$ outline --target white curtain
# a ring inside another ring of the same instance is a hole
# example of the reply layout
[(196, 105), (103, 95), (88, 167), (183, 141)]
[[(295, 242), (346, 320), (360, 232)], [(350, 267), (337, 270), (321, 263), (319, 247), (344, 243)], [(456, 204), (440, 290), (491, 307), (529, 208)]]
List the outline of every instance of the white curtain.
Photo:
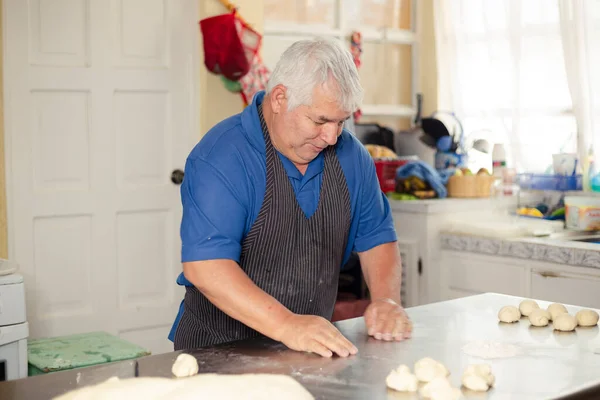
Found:
[(600, 0), (559, 0), (560, 17), (564, 51), (570, 92), (573, 100), (573, 107), (579, 131), (578, 151), (582, 162), (592, 143), (597, 164), (600, 154)]
[(559, 5), (556, 0), (434, 0), (439, 95), (440, 109), (455, 111), (464, 124), (466, 136), (472, 139), (485, 138), (494, 143), (503, 143), (507, 151), (509, 165), (521, 172), (546, 172), (552, 167), (552, 153), (577, 151), (577, 129), (567, 79), (561, 36)]

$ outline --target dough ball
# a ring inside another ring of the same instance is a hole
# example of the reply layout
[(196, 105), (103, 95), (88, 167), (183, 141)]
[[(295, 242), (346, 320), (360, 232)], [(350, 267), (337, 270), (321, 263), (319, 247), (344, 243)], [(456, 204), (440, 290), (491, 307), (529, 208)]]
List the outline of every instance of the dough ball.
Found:
[(386, 384), (389, 388), (397, 391), (406, 392), (416, 392), (418, 388), (418, 380), (416, 376), (410, 372), (409, 366), (402, 365), (397, 368), (393, 370), (389, 374), (386, 379)]
[(198, 374), (198, 365), (197, 361), (195, 357), (189, 354), (181, 353), (177, 358), (172, 367), (172, 374), (179, 378), (192, 376)]
[(441, 363), (428, 357), (425, 357), (416, 362), (414, 368), (415, 374), (418, 380), (425, 383), (433, 381), (436, 377), (447, 377), (449, 374), (449, 372), (445, 366)]
[(487, 364), (474, 364), (468, 366), (464, 372), (462, 378), (462, 384), (467, 388), (474, 391), (487, 391), (492, 387), (495, 382), (495, 378), (492, 372), (491, 367)]
[(599, 315), (596, 311), (588, 309), (584, 309), (577, 312), (576, 317), (578, 325), (584, 327), (588, 327), (597, 325), (599, 320)]
[(538, 309), (540, 308), (538, 304), (533, 300), (524, 300), (519, 304), (519, 309), (520, 313), (524, 316), (529, 316), (533, 310)]
[(517, 307), (513, 306), (505, 306), (500, 309), (500, 310), (498, 314), (498, 317), (501, 322), (509, 323), (518, 322), (521, 317), (521, 313)]
[(461, 390), (457, 388), (454, 388), (446, 377), (440, 377), (442, 376), (436, 378), (430, 382), (424, 385), (420, 390), (420, 395), (424, 398), (434, 400), (456, 400), (460, 398), (462, 394)]
[(573, 316), (566, 313), (562, 313), (553, 318), (553, 325), (555, 330), (564, 331), (572, 331), (576, 328), (577, 324), (577, 319)]
[(551, 319), (551, 315), (549, 311), (542, 309), (534, 309), (529, 315), (529, 320), (531, 324), (531, 325), (539, 327), (545, 326), (549, 325), (548, 324)]
[(552, 303), (547, 309), (550, 313), (551, 314), (551, 318), (554, 322), (555, 317), (559, 315), (564, 313), (568, 313), (568, 311), (564, 305), (559, 303)]

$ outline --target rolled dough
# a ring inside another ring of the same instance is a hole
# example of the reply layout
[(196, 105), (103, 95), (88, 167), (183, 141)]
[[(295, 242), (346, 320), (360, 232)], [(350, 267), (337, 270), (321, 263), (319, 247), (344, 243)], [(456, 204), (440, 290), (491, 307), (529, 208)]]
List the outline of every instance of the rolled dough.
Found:
[(262, 374), (220, 375), (216, 374), (202, 374), (183, 379), (177, 379), (150, 377), (131, 378), (122, 380), (114, 377), (98, 385), (83, 387), (54, 398), (54, 400), (164, 400), (171, 399), (186, 400), (209, 399), (232, 400), (283, 399), (294, 400), (314, 400), (314, 398), (302, 385), (292, 378), (286, 375)]

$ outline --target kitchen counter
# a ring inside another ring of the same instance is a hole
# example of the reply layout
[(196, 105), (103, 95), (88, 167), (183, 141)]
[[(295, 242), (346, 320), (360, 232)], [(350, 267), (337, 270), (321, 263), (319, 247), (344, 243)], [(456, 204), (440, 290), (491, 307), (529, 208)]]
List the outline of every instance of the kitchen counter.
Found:
[(443, 249), (470, 252), (491, 255), (533, 260), (591, 268), (600, 268), (600, 244), (569, 241), (562, 238), (544, 237), (496, 238), (492, 238), (480, 236), (455, 233), (447, 233), (441, 232), (441, 245)]
[[(450, 379), (455, 386), (459, 386), (462, 373), (469, 364), (485, 362), (491, 364), (496, 380), (496, 386), (485, 395), (462, 391), (466, 399), (491, 399), (589, 398), (600, 395), (600, 354), (595, 354), (594, 349), (600, 348), (599, 328), (577, 328), (577, 332), (565, 333), (553, 332), (552, 327), (534, 328), (524, 319), (515, 324), (497, 323), (497, 312), (503, 306), (509, 304), (519, 305), (520, 298), (493, 294), (475, 296), (406, 309), (414, 324), (414, 338), (401, 342), (380, 342), (367, 337), (363, 319), (348, 320), (335, 324), (360, 350), (354, 357), (329, 359), (288, 350), (283, 345), (265, 340), (255, 340), (190, 351), (198, 359), (200, 373), (213, 372), (233, 374), (248, 373), (277, 373), (290, 375), (300, 382), (318, 399), (418, 399), (417, 395), (402, 394), (386, 389), (385, 379), (390, 370), (401, 364), (407, 364), (413, 369), (414, 363), (422, 357), (431, 357), (444, 363), (451, 372)], [(0, 399), (27, 400), (47, 399), (75, 388), (100, 382), (110, 377), (158, 376), (169, 377), (171, 367), (179, 352), (173, 352), (125, 362), (62, 372), (19, 380), (0, 383)], [(515, 352), (503, 358), (483, 359), (464, 353), (463, 346), (494, 344), (511, 347)], [(578, 307), (568, 306), (570, 312), (576, 312)]]
[(461, 198), (432, 199), (422, 200), (399, 200), (389, 199), (392, 211), (401, 212), (427, 214), (434, 214), (452, 212), (457, 212), (481, 210), (490, 210), (498, 209), (503, 210), (516, 208), (517, 200), (515, 197), (501, 197), (499, 198), (479, 198), (475, 199)]

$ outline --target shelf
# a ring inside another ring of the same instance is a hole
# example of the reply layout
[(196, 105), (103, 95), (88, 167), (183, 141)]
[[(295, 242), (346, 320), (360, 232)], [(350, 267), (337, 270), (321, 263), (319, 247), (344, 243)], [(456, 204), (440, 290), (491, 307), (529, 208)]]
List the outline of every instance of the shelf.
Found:
[(369, 104), (361, 106), (361, 111), (363, 116), (379, 116), (396, 117), (411, 118), (415, 116), (417, 110), (412, 107), (401, 105), (367, 105)]

